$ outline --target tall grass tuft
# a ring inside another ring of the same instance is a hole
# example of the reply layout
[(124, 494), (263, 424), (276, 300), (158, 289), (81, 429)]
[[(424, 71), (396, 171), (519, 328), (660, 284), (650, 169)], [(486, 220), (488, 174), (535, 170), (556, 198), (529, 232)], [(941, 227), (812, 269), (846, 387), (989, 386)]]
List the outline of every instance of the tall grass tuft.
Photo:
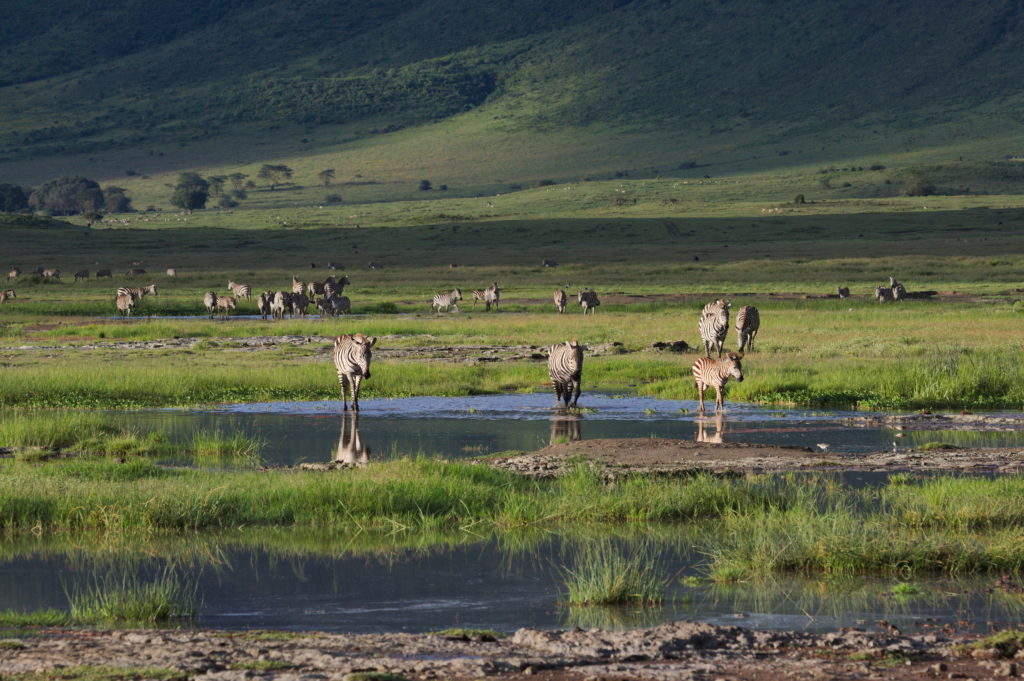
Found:
[(193, 618), (196, 614), (198, 602), (198, 581), (193, 577), (186, 576), (172, 567), (166, 566), (152, 580), (146, 580), (129, 567), (119, 567), (94, 576), (85, 584), (77, 584), (66, 590), (72, 619), (81, 623), (100, 623), (113, 622), (147, 624), (167, 623), (173, 620)]
[(639, 546), (629, 550), (611, 541), (597, 541), (584, 544), (574, 552), (571, 567), (562, 567), (560, 571), (567, 590), (567, 602), (573, 605), (658, 604), (664, 600), (666, 585), (656, 553), (651, 546)]

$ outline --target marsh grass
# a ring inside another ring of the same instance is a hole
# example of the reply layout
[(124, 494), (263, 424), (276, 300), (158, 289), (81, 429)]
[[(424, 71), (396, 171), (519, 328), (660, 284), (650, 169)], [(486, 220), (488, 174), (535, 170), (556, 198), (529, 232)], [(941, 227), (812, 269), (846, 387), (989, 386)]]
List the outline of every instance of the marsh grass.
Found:
[(651, 546), (637, 546), (623, 547), (607, 540), (584, 544), (575, 550), (571, 559), (571, 565), (561, 567), (559, 571), (567, 592), (566, 599), (570, 605), (606, 605), (621, 604), (654, 605), (664, 601), (666, 589), (666, 577), (663, 573), (657, 553)]
[(123, 566), (93, 575), (89, 581), (72, 585), (65, 590), (70, 607), (71, 618), (78, 623), (114, 623), (161, 624), (195, 617), (198, 605), (198, 580), (168, 565), (150, 579), (143, 578), (137, 569)]

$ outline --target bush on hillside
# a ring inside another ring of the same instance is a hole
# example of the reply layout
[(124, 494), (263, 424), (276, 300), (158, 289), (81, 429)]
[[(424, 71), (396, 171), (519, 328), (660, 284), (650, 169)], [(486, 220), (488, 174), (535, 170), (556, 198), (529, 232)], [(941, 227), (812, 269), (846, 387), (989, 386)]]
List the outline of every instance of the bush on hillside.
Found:
[(0, 183), (0, 212), (16, 212), (24, 210), (28, 208), (28, 195), (22, 187), (15, 185), (4, 183)]

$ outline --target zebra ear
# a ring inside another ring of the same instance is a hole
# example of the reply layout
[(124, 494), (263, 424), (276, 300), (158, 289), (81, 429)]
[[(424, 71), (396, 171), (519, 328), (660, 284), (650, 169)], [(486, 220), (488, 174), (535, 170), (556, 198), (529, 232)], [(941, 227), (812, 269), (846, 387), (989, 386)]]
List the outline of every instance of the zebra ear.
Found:
[(374, 346), (378, 339), (377, 337), (371, 337), (370, 339), (369, 337), (368, 347), (370, 348), (374, 347)]

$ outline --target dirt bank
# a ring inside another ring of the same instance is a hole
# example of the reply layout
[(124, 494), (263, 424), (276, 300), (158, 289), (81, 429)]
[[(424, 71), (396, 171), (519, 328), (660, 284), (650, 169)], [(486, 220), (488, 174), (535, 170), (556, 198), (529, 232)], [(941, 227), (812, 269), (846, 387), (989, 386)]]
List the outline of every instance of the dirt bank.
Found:
[(35, 672), (41, 675), (65, 667), (87, 666), (164, 668), (181, 672), (183, 678), (213, 681), (272, 680), (341, 680), (356, 670), (399, 673), (413, 679), (545, 678), (550, 679), (641, 679), (653, 681), (704, 679), (762, 680), (783, 678), (832, 679), (990, 678), (994, 676), (1016, 676), (1024, 660), (1022, 652), (981, 648), (964, 650), (977, 638), (949, 631), (905, 636), (890, 630), (871, 632), (857, 630), (821, 635), (793, 632), (759, 631), (678, 621), (650, 629), (623, 631), (522, 629), (507, 638), (406, 634), (353, 635), (320, 633), (220, 632), (198, 630), (46, 631), (17, 639), (5, 639), (0, 649), (2, 675)]
[(533, 477), (556, 477), (573, 461), (583, 458), (601, 467), (609, 478), (627, 474), (685, 474), (700, 469), (719, 473), (744, 471), (759, 472), (843, 470), (848, 471), (958, 471), (1012, 473), (1024, 472), (1024, 449), (959, 449), (918, 452), (911, 449), (863, 454), (836, 454), (806, 448), (737, 443), (722, 444), (669, 439), (644, 438), (640, 439), (589, 439), (549, 446), (534, 452), (483, 460), (495, 467), (510, 470)]

